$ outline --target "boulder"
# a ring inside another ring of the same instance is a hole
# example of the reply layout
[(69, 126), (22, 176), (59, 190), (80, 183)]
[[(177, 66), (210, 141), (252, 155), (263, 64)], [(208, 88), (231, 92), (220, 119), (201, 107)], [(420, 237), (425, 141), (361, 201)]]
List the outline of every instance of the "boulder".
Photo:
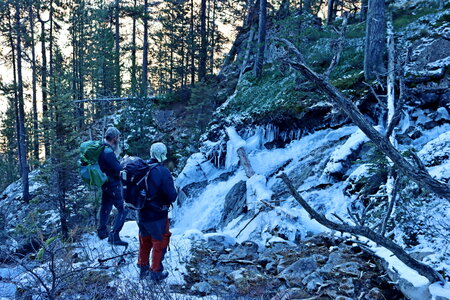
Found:
[(332, 270), (343, 274), (352, 276), (357, 277), (361, 275), (361, 266), (359, 263), (355, 262), (345, 262), (347, 263), (340, 264), (333, 267)]
[(214, 251), (222, 252), (226, 249), (234, 247), (237, 243), (235, 239), (232, 237), (228, 235), (222, 234), (208, 234), (204, 236), (207, 238), (206, 247)]
[(374, 287), (365, 295), (364, 299), (367, 300), (382, 300), (386, 299), (382, 292), (379, 288)]
[(203, 295), (209, 294), (211, 291), (212, 290), (212, 286), (207, 282), (200, 282), (195, 284), (191, 287), (191, 291), (199, 293)]
[(246, 241), (239, 245), (234, 249), (233, 248), (232, 252), (225, 256), (225, 259), (230, 260), (257, 260), (258, 256), (258, 246), (255, 242)]
[(247, 197), (246, 195), (247, 193), (246, 181), (240, 181), (232, 187), (230, 191), (226, 194), (224, 205), (222, 217), (220, 222), (220, 226), (224, 226), (244, 212), (245, 212)]
[(283, 271), (281, 273), (278, 277), (283, 279), (287, 282), (289, 286), (302, 286), (302, 281), (304, 278), (318, 269), (318, 266), (314, 258), (310, 257), (305, 257), (307, 258), (302, 258), (297, 261), (293, 264), (288, 267)]
[(350, 278), (345, 278), (340, 282), (339, 286), (339, 290), (349, 296), (350, 296), (354, 295), (355, 291), (355, 286), (352, 279)]
[(314, 272), (302, 279), (302, 284), (305, 286), (307, 291), (311, 293), (315, 293), (320, 286), (324, 284), (324, 279), (318, 272)]
[(321, 273), (330, 273), (335, 266), (339, 264), (343, 263), (347, 261), (343, 256), (343, 254), (339, 251), (335, 251), (331, 253), (330, 254), (326, 263), (320, 270)]
[(305, 299), (310, 298), (310, 295), (304, 290), (300, 288), (291, 288), (289, 289), (283, 290), (279, 292), (273, 297), (272, 296), (271, 300), (281, 300), (300, 299)]

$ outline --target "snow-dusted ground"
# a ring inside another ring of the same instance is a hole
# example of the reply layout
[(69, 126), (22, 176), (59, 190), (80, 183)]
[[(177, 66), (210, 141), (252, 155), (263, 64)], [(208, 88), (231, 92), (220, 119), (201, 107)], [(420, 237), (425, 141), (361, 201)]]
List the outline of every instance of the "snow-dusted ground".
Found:
[[(262, 212), (249, 224), (249, 216), (241, 215), (223, 228), (218, 227), (223, 211), (226, 195), (235, 184), (242, 180), (247, 180), (247, 206), (256, 212), (262, 206), (261, 199), (270, 201), (271, 194), (280, 187), (280, 180), (273, 175), (283, 166), (283, 171), (289, 174), (306, 173), (298, 188), (304, 198), (327, 217), (332, 218), (333, 212), (348, 221), (347, 208), (353, 199), (343, 192), (350, 181), (367, 173), (367, 164), (353, 165), (346, 171), (346, 180), (335, 182), (328, 177), (329, 173), (341, 171), (342, 163), (357, 148), (368, 141), (355, 126), (346, 126), (337, 129), (324, 129), (304, 136), (280, 149), (267, 149), (263, 146), (266, 141), (273, 138), (272, 133), (262, 130), (256, 130), (244, 137), (240, 137), (234, 128), (228, 128), (226, 168), (218, 168), (201, 153), (197, 153), (190, 157), (185, 168), (175, 182), (180, 189), (192, 183), (207, 181), (207, 185), (199, 190), (198, 196), (185, 199), (182, 206), (175, 206), (170, 216), (173, 220), (171, 244), (164, 264), (170, 275), (165, 284), (167, 291), (176, 298), (187, 298), (177, 294), (171, 289), (169, 285), (184, 285), (184, 277), (187, 273), (186, 265), (190, 257), (190, 250), (196, 240), (207, 240), (210, 235), (219, 234), (240, 242), (251, 239), (263, 247), (279, 238), (273, 232), (283, 233), (290, 241), (329, 230), (310, 218), (306, 212), (290, 197), (284, 198), (280, 205)], [(420, 150), (419, 155), (430, 168), (431, 174), (441, 180), (448, 180), (450, 176), (450, 125), (444, 125), (428, 131), (411, 145)], [(125, 261), (116, 258), (103, 263), (116, 278), (111, 284), (124, 290), (130, 289), (130, 285), (139, 282), (137, 265), (138, 229), (135, 221), (130, 221), (125, 224), (120, 236), (129, 243), (129, 248), (125, 250)], [(99, 267), (98, 259), (113, 257), (124, 253), (123, 247), (113, 247), (104, 240), (100, 241), (95, 234), (85, 234), (78, 246), (79, 255), (85, 258), (83, 263)], [(450, 299), (450, 286), (431, 285), (428, 289), (428, 281), (391, 256), (385, 248), (374, 247), (374, 251), (400, 273), (401, 277), (412, 283), (416, 287), (423, 287), (434, 295)], [(420, 235), (420, 245), (411, 250), (433, 253), (424, 260), (437, 268), (450, 273), (449, 245), (445, 246), (448, 238), (444, 237), (431, 241)], [(238, 165), (239, 159), (235, 150), (243, 146), (257, 175), (248, 180), (243, 170)], [(450, 206), (445, 202), (434, 199), (430, 204), (437, 210), (434, 214), (436, 221), (448, 219), (450, 215)], [(8, 282), (0, 284), (0, 295), (11, 295), (13, 286)], [(306, 172), (307, 166), (315, 168), (310, 174)], [(203, 233), (213, 230), (217, 233)], [(228, 174), (224, 179), (220, 176)]]

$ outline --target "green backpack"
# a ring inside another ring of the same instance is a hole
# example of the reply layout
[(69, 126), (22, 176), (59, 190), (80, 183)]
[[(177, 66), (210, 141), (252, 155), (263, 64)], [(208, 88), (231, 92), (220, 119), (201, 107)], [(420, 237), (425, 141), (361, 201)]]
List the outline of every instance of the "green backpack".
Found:
[(80, 160), (78, 161), (80, 174), (81, 177), (88, 185), (101, 187), (108, 179), (107, 175), (101, 171), (101, 169), (98, 163), (98, 159), (101, 153), (105, 149), (105, 144), (101, 142), (97, 141), (89, 141), (83, 142), (80, 146)]

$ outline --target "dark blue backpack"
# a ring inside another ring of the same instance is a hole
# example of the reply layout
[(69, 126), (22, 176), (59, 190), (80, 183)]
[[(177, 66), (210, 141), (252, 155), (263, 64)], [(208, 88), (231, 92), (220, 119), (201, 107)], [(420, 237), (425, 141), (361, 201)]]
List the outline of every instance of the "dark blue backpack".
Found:
[(137, 210), (142, 209), (145, 205), (145, 201), (151, 200), (148, 195), (149, 195), (147, 180), (150, 173), (153, 168), (159, 165), (158, 163), (148, 164), (142, 159), (138, 157), (128, 157), (122, 164), (123, 169), (121, 172), (121, 179), (123, 186), (123, 198), (126, 206), (132, 209)]

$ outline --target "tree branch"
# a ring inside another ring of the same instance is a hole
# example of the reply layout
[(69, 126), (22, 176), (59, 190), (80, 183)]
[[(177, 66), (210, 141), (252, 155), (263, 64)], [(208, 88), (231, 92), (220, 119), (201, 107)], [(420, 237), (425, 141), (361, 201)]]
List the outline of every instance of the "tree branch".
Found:
[(384, 219), (383, 220), (381, 229), (380, 234), (383, 236), (385, 236), (387, 224), (390, 217), (392, 213), (396, 203), (398, 191), (399, 179), (401, 177), (397, 176), (395, 179), (391, 197), (391, 201), (389, 203), (387, 211)]
[(330, 74), (338, 64), (339, 63), (342, 50), (345, 40), (345, 33), (347, 28), (348, 18), (348, 14), (346, 11), (343, 16), (343, 19), (341, 31), (339, 33), (339, 37), (337, 41), (337, 45), (335, 53), (331, 62), (328, 68), (324, 73), (324, 75), (327, 79), (330, 75)]
[(395, 256), (409, 267), (415, 270), (420, 274), (428, 279), (431, 283), (439, 281), (444, 282), (443, 277), (431, 267), (420, 262), (411, 257), (405, 250), (391, 240), (377, 233), (366, 227), (360, 226), (353, 226), (345, 224), (340, 224), (330, 221), (323, 215), (314, 210), (303, 198), (297, 191), (288, 177), (284, 172), (279, 176), (287, 186), (290, 192), (295, 199), (308, 213), (312, 218), (324, 226), (337, 231), (344, 232), (359, 236), (363, 236), (384, 247), (392, 252)]
[(416, 168), (404, 158), (396, 148), (390, 143), (388, 139), (376, 130), (354, 104), (332, 85), (331, 85), (327, 79), (310, 69), (305, 63), (303, 57), (297, 48), (290, 41), (278, 38), (274, 40), (280, 41), (287, 45), (288, 49), (295, 54), (296, 60), (292, 59), (287, 60), (293, 68), (299, 71), (306, 78), (312, 82), (329, 97), (329, 99), (348, 115), (352, 120), (366, 135), (376, 146), (382, 152), (391, 159), (398, 169), (406, 176), (413, 180), (420, 186), (428, 189), (450, 201), (450, 188), (446, 185), (435, 179), (426, 171)]

